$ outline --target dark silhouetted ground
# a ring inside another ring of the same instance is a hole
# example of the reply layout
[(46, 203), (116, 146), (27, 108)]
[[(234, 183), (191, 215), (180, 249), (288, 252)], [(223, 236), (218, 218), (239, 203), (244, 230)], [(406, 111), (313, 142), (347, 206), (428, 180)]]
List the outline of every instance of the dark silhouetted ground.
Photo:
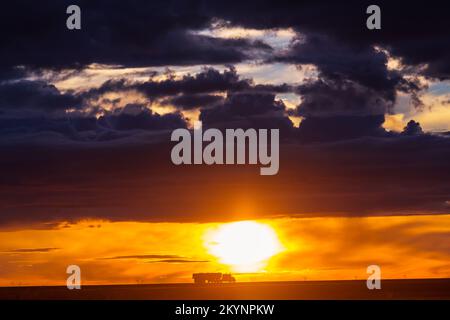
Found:
[(229, 299), (264, 300), (345, 299), (450, 299), (450, 279), (418, 279), (416, 280), (382, 280), (382, 290), (368, 290), (365, 281), (314, 281), (292, 282), (266, 282), (204, 285), (186, 284), (160, 284), (136, 285), (83, 286), (81, 290), (69, 290), (65, 287), (0, 287), (0, 299), (109, 299), (190, 300), (225, 300)]

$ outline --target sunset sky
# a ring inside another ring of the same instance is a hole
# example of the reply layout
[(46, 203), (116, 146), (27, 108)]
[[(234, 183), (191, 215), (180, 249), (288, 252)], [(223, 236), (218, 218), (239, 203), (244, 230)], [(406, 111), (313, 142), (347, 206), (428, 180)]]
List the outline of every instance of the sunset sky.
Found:
[[(191, 282), (193, 272), (233, 272), (239, 281), (365, 279), (367, 265), (379, 265), (385, 278), (450, 278), (450, 23), (447, 10), (438, 10), (431, 4), (417, 7), (378, 1), (382, 11), (382, 30), (366, 29), (367, 1), (297, 1), (295, 5), (278, 1), (151, 1), (14, 1), (2, 6), (0, 19), (0, 286), (65, 284), (67, 265), (80, 265), (84, 284)], [(280, 167), (277, 176), (261, 176), (257, 165), (174, 165), (170, 158), (172, 130), (191, 127), (199, 119), (205, 128), (280, 129)], [(66, 7), (72, 3), (81, 6), (82, 30), (66, 29)]]

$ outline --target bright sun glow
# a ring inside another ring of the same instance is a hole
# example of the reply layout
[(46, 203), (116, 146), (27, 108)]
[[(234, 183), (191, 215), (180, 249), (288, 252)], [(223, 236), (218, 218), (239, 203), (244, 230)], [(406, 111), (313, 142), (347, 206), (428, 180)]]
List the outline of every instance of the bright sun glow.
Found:
[(207, 236), (206, 246), (211, 254), (219, 258), (220, 262), (231, 266), (234, 271), (243, 272), (252, 272), (260, 270), (264, 267), (268, 259), (282, 250), (282, 246), (273, 228), (266, 224), (250, 221), (241, 221), (222, 225), (210, 232)]

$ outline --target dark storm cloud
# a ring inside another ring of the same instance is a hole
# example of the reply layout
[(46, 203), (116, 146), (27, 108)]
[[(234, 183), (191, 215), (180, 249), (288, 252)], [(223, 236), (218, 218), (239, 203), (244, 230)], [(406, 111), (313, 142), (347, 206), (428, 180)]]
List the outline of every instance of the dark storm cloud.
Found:
[(178, 128), (185, 128), (187, 125), (186, 121), (182, 115), (178, 113), (170, 113), (162, 115), (155, 113), (141, 105), (134, 105), (130, 104), (122, 108), (106, 114), (98, 118), (89, 116), (83, 117), (50, 117), (42, 116), (38, 117), (16, 118), (6, 117), (0, 119), (0, 134), (13, 143), (18, 139), (20, 141), (29, 139), (30, 142), (37, 137), (47, 135), (48, 143), (53, 143), (52, 138), (62, 139), (62, 142), (70, 140), (83, 141), (88, 142), (113, 140), (135, 135), (142, 131), (159, 131), (172, 130)]
[[(232, 24), (256, 28), (269, 28), (292, 27), (301, 34), (288, 51), (274, 56), (268, 61), (279, 61), (301, 64), (314, 64), (320, 72), (319, 83), (303, 86), (299, 90), (308, 99), (299, 107), (298, 114), (310, 113), (315, 105), (323, 113), (334, 115), (337, 106), (351, 113), (357, 109), (357, 113), (372, 114), (375, 107), (380, 114), (387, 112), (395, 102), (397, 90), (411, 93), (418, 104), (417, 92), (420, 88), (416, 82), (404, 79), (398, 71), (388, 70), (386, 66), (387, 54), (374, 48), (375, 44), (391, 48), (393, 39), (399, 40), (401, 32), (395, 31), (388, 33), (384, 31), (369, 32), (365, 27), (365, 5), (361, 3), (336, 4), (328, 1), (316, 2), (281, 3), (276, 6), (268, 2), (231, 2), (225, 6), (218, 3), (202, 2), (188, 3), (183, 1), (142, 3), (138, 12), (131, 5), (115, 2), (82, 2), (84, 27), (80, 32), (71, 32), (53, 25), (65, 20), (56, 14), (60, 5), (49, 6), (43, 5), (36, 12), (45, 16), (50, 14), (46, 24), (38, 24), (34, 32), (28, 32), (24, 26), (6, 17), (10, 27), (18, 33), (24, 41), (20, 44), (10, 38), (14, 31), (5, 36), (5, 58), (0, 60), (8, 67), (21, 64), (31, 67), (49, 67), (56, 68), (82, 66), (92, 62), (128, 65), (142, 65), (189, 64), (221, 63), (242, 61), (248, 48), (270, 50), (266, 45), (260, 42), (249, 44), (247, 40), (237, 39), (220, 39), (191, 33), (190, 30), (204, 29), (216, 18), (226, 19)], [(203, 94), (217, 90), (226, 91), (250, 89), (246, 79), (240, 80), (233, 69), (221, 74), (212, 68), (194, 76), (186, 76), (181, 82), (171, 79), (161, 82), (152, 81), (130, 85), (124, 80), (107, 82), (101, 87), (92, 91), (91, 95), (133, 88), (150, 97), (186, 93), (172, 100), (186, 110), (196, 104), (195, 99), (214, 99)], [(383, 22), (387, 11), (386, 25), (402, 31), (404, 26), (392, 25), (392, 13), (401, 13), (402, 5), (392, 6), (383, 3)], [(269, 88), (259, 84), (257, 90), (276, 90), (288, 93), (292, 88), (285, 87)], [(11, 5), (10, 12), (26, 4), (33, 8), (33, 4), (25, 2)], [(22, 50), (29, 44), (35, 52), (43, 52), (32, 57), (28, 55), (31, 50)], [(35, 12), (30, 10), (24, 16), (25, 21), (34, 21), (29, 12)], [(227, 48), (222, 54), (214, 51)], [(245, 58), (256, 58), (252, 53)], [(74, 44), (69, 51), (69, 42)], [(408, 7), (414, 14), (416, 9)], [(42, 28), (47, 32), (37, 32)], [(51, 43), (45, 39), (52, 37)], [(217, 58), (216, 62), (209, 61)]]
[(50, 111), (64, 110), (72, 108), (80, 108), (82, 103), (81, 97), (68, 93), (62, 93), (54, 86), (42, 81), (35, 81), (22, 80), (15, 82), (6, 82), (0, 83), (0, 110), (22, 110), (26, 109), (33, 110)]
[(316, 66), (319, 72), (319, 79), (315, 81), (310, 81), (298, 87), (298, 92), (302, 97), (302, 101), (297, 110), (298, 115), (304, 116), (313, 115), (332, 116), (338, 114), (360, 115), (383, 114), (391, 111), (396, 101), (397, 90), (411, 94), (416, 104), (420, 104), (418, 93), (421, 87), (415, 79), (407, 80), (397, 70), (388, 70), (387, 66), (388, 58), (387, 53), (376, 49), (372, 46), (354, 47), (323, 35), (308, 34), (307, 36), (293, 44), (288, 52), (275, 59), (281, 61), (287, 61), (299, 64), (312, 64)]
[(348, 115), (384, 115), (393, 105), (393, 97), (385, 97), (374, 90), (350, 81), (338, 81), (319, 79), (320, 80), (308, 82), (298, 87), (298, 92), (301, 96), (302, 100), (295, 113), (297, 115), (306, 117), (311, 116), (325, 116)]
[(0, 132), (3, 137), (8, 137), (13, 141), (17, 137), (36, 134), (37, 133), (49, 133), (58, 134), (70, 138), (77, 139), (81, 136), (83, 131), (94, 130), (97, 128), (95, 118), (79, 118), (73, 119), (61, 118), (33, 117), (29, 117), (25, 118), (0, 118)]
[(352, 139), (363, 137), (387, 137), (388, 133), (382, 127), (384, 120), (384, 115), (349, 116), (313, 117), (309, 117), (303, 120), (300, 125), (297, 133), (300, 140), (304, 142), (323, 141), (332, 141)]
[[(67, 1), (51, 3), (15, 1), (4, 5), (1, 11), (0, 32), (2, 47), (0, 54), (0, 149), (0, 224), (70, 221), (90, 218), (149, 221), (212, 221), (286, 215), (319, 216), (349, 216), (430, 213), (449, 213), (449, 174), (450, 142), (449, 137), (424, 134), (416, 122), (409, 123), (402, 134), (387, 133), (382, 127), (384, 116), (396, 101), (396, 90), (416, 95), (420, 87), (400, 72), (388, 70), (386, 64), (389, 53), (375, 49), (374, 44), (383, 47), (419, 72), (419, 65), (426, 64), (423, 74), (442, 78), (449, 77), (448, 10), (433, 8), (433, 0), (422, 6), (381, 1), (382, 13), (382, 30), (370, 31), (365, 28), (367, 3), (353, 1), (339, 2), (299, 1), (295, 2), (243, 1), (212, 2), (200, 1), (81, 1), (82, 27), (82, 31), (68, 31), (65, 27)], [(201, 104), (201, 119), (207, 127), (229, 127), (279, 128), (288, 133), (281, 146), (279, 175), (261, 178), (254, 166), (174, 166), (170, 159), (169, 129), (186, 126), (185, 119), (178, 113), (159, 115), (148, 110), (146, 105), (131, 104), (115, 111), (102, 110), (102, 102), (117, 105), (122, 101), (102, 100), (105, 93), (123, 93), (129, 90), (138, 91), (150, 100), (169, 101), (183, 110)], [(232, 67), (222, 72), (208, 67), (198, 74), (158, 81), (133, 82), (127, 79), (107, 81), (100, 87), (81, 93), (59, 92), (54, 86), (38, 81), (4, 81), (21, 79), (29, 70), (76, 68), (80, 70), (91, 63), (137, 66), (231, 63), (259, 57), (260, 51), (273, 54), (266, 60), (315, 65), (319, 73), (317, 81), (311, 80), (295, 88), (287, 85), (254, 85), (250, 79), (242, 79)], [(218, 39), (189, 32), (208, 28), (213, 18), (225, 19), (233, 25), (263, 29), (291, 27), (299, 33), (299, 40), (281, 55), (260, 42), (231, 39)], [(105, 113), (98, 119), (92, 116), (56, 117), (54, 112), (82, 106), (91, 98), (100, 98), (98, 110)], [(288, 111), (275, 94), (293, 92), (303, 96), (297, 110)], [(297, 130), (286, 115), (288, 113), (305, 118)], [(256, 207), (252, 213), (237, 212), (242, 201)], [(212, 101), (214, 92), (227, 92), (226, 99)], [(45, 111), (41, 116), (31, 116), (30, 110)], [(24, 111), (22, 117), (5, 114)]]
[[(18, 65), (23, 65), (34, 68), (49, 68), (53, 69), (78, 68), (93, 63), (110, 64), (128, 66), (218, 64), (240, 62), (259, 50), (265, 51), (270, 50), (269, 46), (259, 41), (251, 41), (243, 39), (223, 39), (194, 34), (189, 31), (207, 28), (212, 17), (202, 13), (200, 9), (201, 1), (135, 1), (131, 2), (115, 1), (59, 1), (55, 3), (38, 3), (34, 1), (14, 1), (7, 4), (2, 8), (0, 31), (2, 50), (0, 54), (0, 69)], [(66, 8), (73, 4), (80, 5), (82, 14), (82, 30), (73, 31), (66, 29)]]
[[(414, 77), (406, 79), (400, 71), (390, 70), (386, 66), (389, 54), (399, 57), (406, 65), (426, 66), (422, 72), (425, 76), (434, 76), (442, 79), (449, 76), (450, 65), (448, 58), (450, 51), (450, 39), (446, 31), (450, 26), (445, 14), (446, 10), (435, 10), (433, 0), (424, 12), (420, 6), (402, 2), (392, 2), (382, 1), (377, 3), (382, 9), (382, 30), (370, 31), (365, 26), (365, 10), (370, 3), (363, 1), (349, 1), (344, 4), (334, 1), (316, 1), (281, 2), (274, 6), (271, 2), (259, 1), (257, 2), (236, 2), (225, 6), (217, 3), (211, 5), (211, 11), (236, 25), (252, 28), (282, 28), (291, 27), (299, 33), (297, 40), (292, 43), (290, 49), (284, 52), (275, 54), (269, 61), (279, 61), (300, 64), (313, 64), (319, 69), (319, 86), (325, 82), (330, 85), (328, 92), (322, 92), (317, 96), (309, 94), (308, 98), (312, 104), (320, 105), (324, 114), (328, 111), (332, 114), (336, 112), (334, 104), (329, 111), (323, 102), (335, 101), (337, 91), (345, 87), (352, 86), (360, 92), (353, 105), (365, 95), (369, 103), (367, 114), (373, 114), (373, 107), (379, 107), (380, 114), (391, 111), (388, 109), (395, 104), (397, 90), (411, 94), (414, 105), (420, 105), (419, 92), (422, 88)], [(367, 105), (365, 100), (358, 108), (358, 113), (364, 112)], [(380, 50), (376, 46), (387, 49), (390, 53)], [(253, 15), (245, 14), (253, 9)]]
[[(370, 31), (365, 26), (367, 16), (366, 9), (371, 2), (351, 0), (344, 3), (333, 1), (280, 1), (275, 4), (271, 1), (228, 1), (224, 3), (217, 1), (135, 1), (131, 3), (120, 1), (59, 1), (55, 3), (38, 3), (34, 1), (16, 1), (5, 4), (0, 18), (2, 48), (0, 63), (1, 69), (19, 65), (54, 68), (82, 67), (90, 62), (131, 66), (233, 63), (255, 57), (257, 50), (270, 51), (266, 44), (239, 39), (222, 39), (190, 33), (190, 30), (200, 30), (208, 28), (214, 19), (223, 19), (233, 25), (259, 29), (292, 28), (300, 33), (333, 39), (344, 46), (328, 46), (324, 52), (342, 54), (351, 47), (353, 59), (366, 60), (358, 53), (365, 53), (374, 43), (388, 48), (393, 54), (402, 57), (405, 63), (415, 65), (426, 65), (425, 75), (448, 79), (450, 72), (448, 30), (450, 26), (445, 5), (442, 1), (429, 1), (426, 6), (418, 6), (405, 1), (377, 1), (382, 10), (382, 30)], [(65, 11), (69, 4), (78, 4), (82, 9), (82, 30), (69, 32), (65, 26), (67, 15)], [(368, 69), (373, 70), (369, 62)], [(319, 57), (324, 55), (318, 51)]]
[(132, 87), (145, 94), (149, 97), (165, 95), (172, 95), (180, 93), (197, 94), (208, 92), (223, 91), (238, 91), (250, 88), (252, 82), (248, 79), (241, 79), (234, 68), (232, 67), (221, 72), (213, 68), (207, 68), (195, 75), (184, 75), (181, 80), (171, 79), (158, 82), (146, 82), (137, 84)]
[(297, 131), (298, 138), (303, 142), (320, 141), (335, 141), (370, 136), (386, 137), (390, 134), (382, 126), (385, 119), (385, 114), (392, 110), (395, 100), (395, 88), (391, 88), (388, 93), (378, 91), (373, 88), (367, 87), (349, 80), (320, 78), (315, 81), (309, 81), (297, 87), (297, 92), (302, 98), (300, 104), (293, 110), (289, 110), (289, 114), (304, 117)]
[(84, 93), (82, 97), (89, 98), (96, 97), (109, 92), (119, 92), (129, 90), (136, 90), (151, 99), (159, 97), (176, 95), (180, 94), (193, 95), (217, 92), (222, 91), (238, 91), (251, 88), (252, 83), (250, 79), (240, 79), (234, 67), (230, 67), (222, 72), (213, 68), (205, 68), (200, 72), (194, 75), (189, 74), (184, 76), (180, 79), (175, 79), (171, 77), (168, 79), (160, 81), (131, 82), (124, 79), (107, 81), (97, 88), (92, 89)]
[(117, 111), (113, 114), (100, 117), (97, 122), (99, 126), (114, 130), (119, 130), (119, 131), (140, 129), (141, 130), (165, 130), (181, 128), (186, 128), (186, 122), (182, 115), (178, 113), (170, 113), (162, 115), (153, 112), (140, 105), (131, 105), (129, 104), (122, 109)]
[(182, 95), (173, 97), (168, 99), (163, 102), (166, 104), (171, 104), (177, 107), (182, 109), (187, 110), (203, 107), (208, 107), (213, 105), (222, 100), (223, 100), (223, 97), (218, 95), (198, 94), (184, 94)]
[(269, 84), (260, 84), (254, 85), (251, 89), (251, 91), (257, 92), (276, 93), (284, 93), (293, 92), (295, 91), (292, 85), (289, 85), (285, 83), (277, 85)]
[(201, 116), (201, 119), (208, 123), (212, 123), (224, 121), (233, 120), (237, 118), (264, 115), (272, 115), (277, 113), (281, 113), (286, 109), (282, 101), (275, 101), (275, 94), (269, 94), (239, 93), (229, 94), (224, 102), (224, 104), (216, 108), (204, 111)]
[(277, 128), (282, 129), (282, 133), (285, 134), (293, 129), (293, 125), (291, 121), (286, 115), (286, 109), (283, 102), (275, 99), (275, 95), (271, 93), (236, 93), (229, 94), (222, 104), (217, 105), (213, 108), (208, 108), (202, 109), (199, 119), (208, 127), (245, 128)]
[(0, 67), (0, 83), (4, 81), (5, 80), (18, 80), (26, 76), (27, 72), (24, 67), (6, 66), (2, 67)]
[[(387, 137), (377, 136), (350, 139), (324, 143), (282, 143), (280, 147), (280, 172), (275, 176), (264, 178), (259, 176), (257, 166), (174, 166), (170, 159), (169, 135), (162, 139), (144, 138), (140, 140), (118, 139), (113, 143), (106, 141), (91, 143), (68, 142), (56, 144), (47, 139), (31, 143), (26, 140), (12, 144), (6, 138), (1, 141), (2, 155), (0, 162), (2, 177), (0, 185), (0, 225), (67, 221), (71, 222), (89, 218), (94, 218), (121, 221), (217, 221), (233, 220), (238, 213), (240, 219), (277, 216), (345, 216), (440, 213), (449, 213), (449, 179), (448, 160), (450, 156), (450, 140), (445, 137), (423, 134), (414, 136), (399, 135)], [(242, 212), (235, 206), (243, 201), (253, 208), (250, 212)]]
[(275, 58), (278, 61), (300, 64), (312, 64), (318, 67), (321, 77), (337, 81), (349, 80), (364, 86), (383, 93), (393, 101), (395, 93), (393, 90), (402, 79), (400, 75), (397, 71), (388, 71), (386, 66), (387, 62), (387, 57), (385, 53), (377, 50), (370, 46), (356, 48), (336, 40), (327, 35), (308, 34), (293, 44), (288, 52)]
[[(386, 47), (395, 55), (401, 57), (406, 64), (417, 65), (426, 65), (425, 71), (426, 75), (443, 79), (448, 79), (450, 75), (450, 44), (448, 32), (450, 28), (450, 21), (448, 17), (449, 6), (447, 2), (436, 0), (429, 1), (426, 6), (417, 5), (407, 1), (379, 1), (375, 3), (381, 7), (382, 15), (382, 30), (370, 31), (365, 26), (367, 17), (366, 8), (374, 2), (353, 0), (343, 2), (335, 1), (280, 1), (275, 4), (270, 1), (229, 1), (225, 3), (217, 2), (209, 2), (207, 6), (211, 15), (223, 18), (231, 23), (252, 28), (284, 28), (291, 27), (301, 33), (325, 35), (357, 50), (366, 50), (370, 46), (375, 44)], [(332, 54), (336, 47), (328, 47), (326, 52)], [(324, 55), (318, 51), (319, 56)]]
[(406, 135), (418, 135), (423, 134), (423, 131), (419, 123), (413, 120), (410, 120), (407, 124), (402, 133)]
[[(273, 100), (276, 92), (287, 92), (294, 89), (286, 84), (278, 85), (254, 85), (251, 79), (242, 79), (232, 66), (221, 72), (213, 68), (205, 68), (200, 73), (193, 75), (188, 74), (179, 79), (171, 78), (161, 81), (132, 82), (125, 79), (105, 81), (100, 87), (76, 93), (71, 92), (61, 93), (53, 85), (40, 81), (25, 80), (0, 83), (0, 90), (3, 94), (0, 98), (3, 114), (0, 118), (0, 132), (9, 136), (40, 133), (44, 132), (61, 135), (70, 139), (83, 141), (108, 140), (124, 137), (119, 132), (134, 130), (166, 130), (186, 127), (186, 120), (180, 113), (156, 114), (149, 110), (147, 105), (131, 104), (119, 108), (120, 98), (110, 99), (101, 97), (109, 92), (126, 94), (130, 90), (141, 92), (151, 101), (156, 100), (163, 104), (171, 104), (182, 109), (201, 108), (207, 123), (234, 121), (236, 125), (251, 118), (251, 122), (246, 121), (245, 126), (251, 125), (290, 128), (292, 125), (289, 119), (284, 115), (285, 107), (282, 102)], [(112, 112), (103, 108), (104, 104), (116, 105)], [(66, 114), (65, 111), (72, 108), (79, 109), (79, 113)], [(227, 99), (213, 93), (227, 93)], [(89, 106), (89, 112), (83, 112), (83, 108)], [(97, 118), (93, 116), (97, 113), (104, 114)], [(214, 110), (206, 111), (214, 105)], [(89, 101), (99, 99), (93, 104)]]
[(213, 95), (210, 93), (225, 92), (282, 93), (294, 92), (295, 88), (293, 86), (286, 84), (275, 85), (271, 84), (254, 84), (252, 79), (245, 78), (241, 78), (233, 66), (227, 66), (229, 67), (221, 72), (213, 67), (204, 68), (198, 73), (193, 75), (189, 74), (182, 76), (179, 80), (173, 77), (160, 81), (151, 80), (142, 82), (127, 81), (127, 79), (111, 80), (104, 82), (101, 86), (89, 90), (81, 95), (86, 99), (97, 97), (110, 92), (122, 92), (130, 90), (135, 90), (143, 94), (150, 99), (169, 96), (163, 103), (171, 103), (183, 109), (190, 109), (212, 104), (221, 100), (221, 96)]

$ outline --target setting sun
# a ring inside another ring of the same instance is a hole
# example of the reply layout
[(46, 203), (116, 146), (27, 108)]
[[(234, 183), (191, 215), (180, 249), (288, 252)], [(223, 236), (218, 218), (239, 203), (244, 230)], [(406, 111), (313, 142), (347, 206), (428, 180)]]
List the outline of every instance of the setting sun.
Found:
[(250, 221), (241, 221), (222, 225), (208, 233), (207, 238), (206, 245), (210, 253), (218, 258), (221, 263), (231, 266), (234, 271), (245, 272), (252, 272), (257, 271), (264, 267), (267, 260), (282, 250), (282, 246), (274, 229), (268, 225), (261, 223)]

